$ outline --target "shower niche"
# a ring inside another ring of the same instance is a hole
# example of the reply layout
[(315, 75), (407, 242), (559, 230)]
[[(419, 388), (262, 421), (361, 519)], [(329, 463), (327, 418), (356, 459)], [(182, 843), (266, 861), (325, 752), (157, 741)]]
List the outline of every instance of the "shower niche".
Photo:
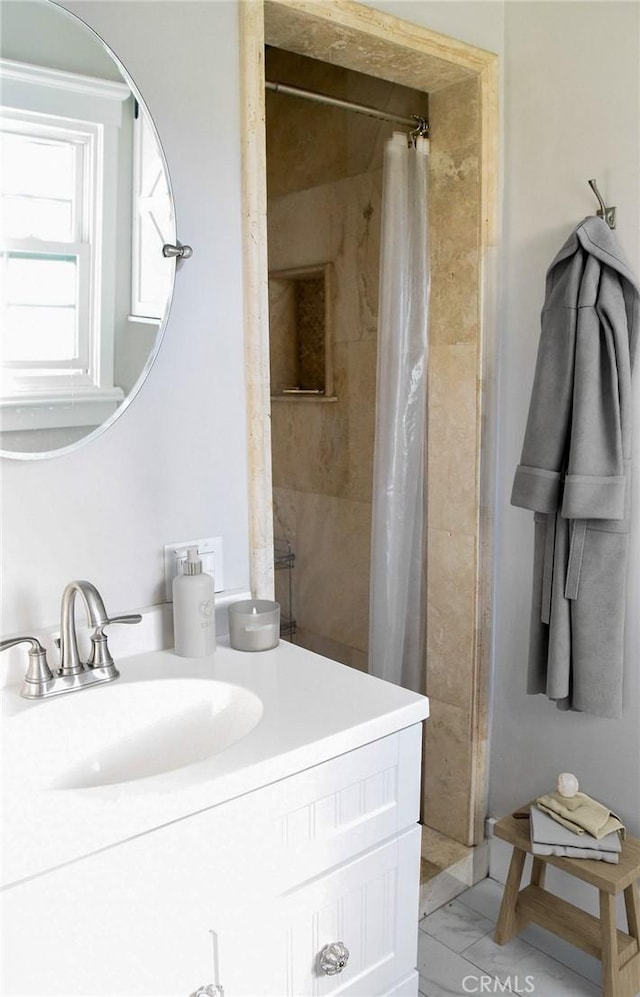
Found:
[(320, 398), (333, 401), (332, 331), (331, 312), (331, 263), (322, 265), (269, 272), (270, 374), (272, 399)]

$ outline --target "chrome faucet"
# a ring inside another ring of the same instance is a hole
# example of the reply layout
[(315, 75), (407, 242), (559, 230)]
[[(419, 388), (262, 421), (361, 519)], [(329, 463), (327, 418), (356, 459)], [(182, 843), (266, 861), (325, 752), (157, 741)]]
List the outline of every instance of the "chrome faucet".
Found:
[(95, 586), (87, 581), (79, 580), (71, 582), (65, 587), (62, 598), (61, 611), (61, 641), (60, 645), (61, 659), (60, 676), (72, 676), (80, 674), (84, 671), (84, 666), (80, 659), (77, 644), (74, 610), (76, 595), (80, 594), (84, 603), (89, 623), (95, 628), (107, 621), (108, 617), (102, 598)]
[[(45, 650), (37, 639), (30, 637), (19, 637), (0, 642), (0, 651), (23, 642), (30, 642), (29, 665), (21, 691), (22, 697), (30, 699), (38, 699), (73, 691), (92, 685), (113, 681), (119, 677), (119, 672), (110, 653), (104, 631), (107, 626), (114, 623), (139, 623), (143, 619), (139, 613), (109, 618), (100, 594), (93, 584), (84, 580), (70, 582), (64, 589), (61, 607), (61, 639), (57, 642), (61, 652), (60, 667), (54, 677), (47, 663)], [(90, 656), (86, 662), (82, 662), (78, 651), (74, 609), (76, 594), (80, 594), (85, 607), (88, 621), (93, 628)]]

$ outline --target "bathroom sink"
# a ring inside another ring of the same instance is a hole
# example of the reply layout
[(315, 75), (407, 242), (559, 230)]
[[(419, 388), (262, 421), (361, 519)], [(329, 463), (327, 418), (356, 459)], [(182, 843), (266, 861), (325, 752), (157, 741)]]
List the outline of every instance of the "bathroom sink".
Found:
[(206, 760), (220, 753), (245, 736), (258, 724), (263, 712), (262, 701), (251, 691), (228, 682), (193, 678), (164, 678), (135, 682), (117, 682), (32, 705), (3, 721), (4, 768), (24, 790), (76, 790), (114, 785), (166, 774)]

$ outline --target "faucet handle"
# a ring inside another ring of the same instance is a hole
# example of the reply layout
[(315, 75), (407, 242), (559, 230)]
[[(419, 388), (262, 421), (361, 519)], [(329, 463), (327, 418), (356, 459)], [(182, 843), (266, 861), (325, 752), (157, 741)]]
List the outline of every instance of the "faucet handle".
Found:
[(107, 619), (102, 622), (95, 628), (92, 639), (100, 639), (104, 637), (104, 628), (109, 625), (116, 623), (133, 624), (140, 623), (142, 620), (142, 614), (129, 614), (114, 617)]
[(109, 650), (104, 629), (108, 626), (115, 623), (134, 624), (139, 623), (143, 620), (141, 614), (128, 614), (107, 619), (97, 625), (91, 637), (91, 650), (87, 665), (88, 668), (106, 667), (111, 667), (115, 669), (115, 664)]
[(44, 695), (52, 686), (55, 680), (47, 661), (45, 649), (37, 638), (26, 636), (15, 638), (0, 641), (0, 652), (14, 646), (24, 643), (29, 643), (31, 647), (28, 653), (29, 661), (22, 688), (21, 695), (26, 698), (38, 698)]

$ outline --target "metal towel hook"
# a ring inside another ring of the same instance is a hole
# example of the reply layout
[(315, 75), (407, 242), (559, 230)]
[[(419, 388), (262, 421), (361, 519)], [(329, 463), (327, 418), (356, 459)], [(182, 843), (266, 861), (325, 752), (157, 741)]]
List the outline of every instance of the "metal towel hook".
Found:
[(616, 225), (616, 207), (607, 207), (598, 189), (595, 178), (588, 181), (588, 182), (600, 205), (600, 210), (597, 211), (597, 215), (605, 220), (611, 229), (615, 229)]

